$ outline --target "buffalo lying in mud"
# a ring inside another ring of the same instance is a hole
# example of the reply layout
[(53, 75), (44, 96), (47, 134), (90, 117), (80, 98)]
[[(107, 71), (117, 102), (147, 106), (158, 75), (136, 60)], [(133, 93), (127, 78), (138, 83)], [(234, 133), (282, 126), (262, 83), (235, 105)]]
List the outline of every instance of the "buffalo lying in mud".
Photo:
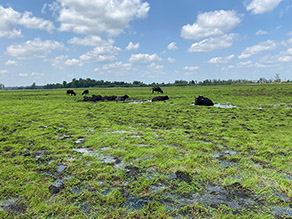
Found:
[(89, 94), (89, 90), (84, 90), (82, 94), (83, 95)]
[(118, 97), (114, 100), (116, 101), (124, 101), (130, 97), (127, 95), (123, 95), (125, 96)]
[(154, 97), (152, 100), (152, 102), (159, 101), (164, 101), (169, 99), (169, 97), (167, 96), (156, 96), (158, 97)]
[(72, 97), (72, 95), (76, 96), (76, 93), (72, 90), (67, 90), (66, 93), (66, 95), (70, 94)]
[(214, 104), (211, 99), (201, 96), (199, 96), (195, 98), (195, 105), (200, 105), (209, 106), (213, 106)]
[(159, 87), (153, 87), (152, 89), (152, 93), (157, 92), (163, 94), (163, 90)]
[(124, 101), (130, 97), (128, 95), (120, 96), (122, 97), (112, 96), (106, 96), (102, 97), (101, 95), (92, 95), (92, 97), (88, 97), (86, 96), (82, 97), (85, 99), (79, 101), (83, 102), (81, 101), (86, 102), (91, 101), (95, 102), (100, 101), (108, 102), (109, 101)]
[(106, 96), (102, 97), (102, 101), (106, 102), (111, 101), (113, 101), (118, 97), (114, 95), (112, 96)]

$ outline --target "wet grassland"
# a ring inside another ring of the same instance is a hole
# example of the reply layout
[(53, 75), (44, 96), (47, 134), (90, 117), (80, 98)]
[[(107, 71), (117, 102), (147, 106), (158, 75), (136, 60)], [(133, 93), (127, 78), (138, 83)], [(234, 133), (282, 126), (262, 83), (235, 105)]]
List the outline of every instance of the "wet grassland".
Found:
[[(164, 94), (169, 96), (169, 101), (153, 102), (149, 101), (158, 94), (152, 94), (150, 88), (137, 88), (89, 89), (89, 95), (111, 95), (122, 96), (126, 94), (131, 98), (125, 102), (80, 102), (82, 90), (74, 89), (78, 96), (66, 96), (66, 90), (0, 91), (0, 218), (62, 218), (66, 217), (113, 218), (249, 218), (288, 218), (292, 216), (292, 85), (287, 85), (256, 86), (164, 87)], [(207, 107), (194, 105), (194, 97), (200, 95), (206, 96), (214, 102), (215, 106)]]

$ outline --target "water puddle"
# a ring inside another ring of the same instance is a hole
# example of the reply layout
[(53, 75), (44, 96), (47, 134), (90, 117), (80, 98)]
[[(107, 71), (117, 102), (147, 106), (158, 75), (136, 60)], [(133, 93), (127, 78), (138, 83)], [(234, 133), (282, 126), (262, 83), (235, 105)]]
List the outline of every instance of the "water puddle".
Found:
[[(125, 162), (116, 157), (108, 156), (95, 152), (92, 151), (86, 148), (76, 148), (78, 149), (73, 149), (73, 151), (80, 153), (84, 155), (87, 155), (92, 156), (98, 159), (101, 163), (105, 164), (114, 165), (114, 167), (120, 169), (124, 169), (125, 167)], [(102, 151), (108, 150), (106, 147), (106, 149)]]
[(224, 108), (237, 108), (239, 107), (234, 105), (228, 104), (222, 104), (218, 103), (213, 105), (215, 106), (213, 107)]
[(280, 218), (291, 218), (292, 216), (292, 208), (282, 207), (273, 207), (272, 211), (274, 215)]
[(58, 165), (57, 167), (57, 171), (58, 173), (62, 173), (67, 167), (66, 165)]
[(85, 142), (85, 138), (81, 137), (82, 138), (79, 138), (75, 141), (72, 143), (76, 144), (80, 144)]
[(125, 208), (129, 210), (141, 210), (144, 206), (150, 202), (150, 200), (146, 200), (139, 198), (131, 196), (129, 197), (128, 197), (126, 202), (124, 204), (123, 208)]
[(146, 147), (150, 146), (150, 144), (142, 143), (138, 144), (137, 145), (137, 146), (142, 147)]
[(133, 104), (138, 104), (151, 102), (151, 100), (142, 100), (144, 101), (138, 100), (133, 100), (135, 101), (128, 102), (126, 103)]
[(0, 211), (1, 211), (5, 210), (11, 214), (23, 214), (26, 210), (27, 207), (19, 202), (19, 200), (15, 198), (11, 198), (6, 201), (0, 201)]

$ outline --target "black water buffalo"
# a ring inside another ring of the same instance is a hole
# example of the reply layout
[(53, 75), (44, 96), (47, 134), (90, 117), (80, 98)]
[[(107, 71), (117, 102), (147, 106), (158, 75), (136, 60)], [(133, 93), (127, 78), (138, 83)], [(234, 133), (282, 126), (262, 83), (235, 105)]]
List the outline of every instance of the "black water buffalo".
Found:
[(121, 97), (118, 97), (114, 100), (117, 101), (124, 101), (130, 97), (127, 95), (125, 95)]
[(195, 98), (195, 105), (200, 105), (209, 106), (213, 106), (214, 104), (211, 99), (201, 96), (197, 96), (199, 97)]
[(159, 101), (164, 101), (169, 99), (169, 97), (167, 96), (156, 96), (158, 97), (154, 97), (152, 100), (152, 102)]
[(163, 90), (159, 87), (153, 87), (152, 89), (152, 93), (157, 92), (163, 94)]
[(102, 98), (102, 96), (100, 95), (92, 95), (92, 97), (89, 97), (85, 96), (84, 95), (83, 100), (79, 100), (81, 101), (88, 102), (86, 101), (91, 101), (96, 102), (101, 100)]
[(72, 97), (72, 95), (76, 96), (76, 93), (72, 90), (67, 90), (66, 93), (66, 95), (70, 94)]
[(117, 97), (117, 96), (112, 95), (114, 96), (106, 96), (102, 97), (102, 101), (106, 102), (110, 101), (114, 101)]
[(82, 95), (89, 94), (89, 90), (84, 90), (82, 94)]

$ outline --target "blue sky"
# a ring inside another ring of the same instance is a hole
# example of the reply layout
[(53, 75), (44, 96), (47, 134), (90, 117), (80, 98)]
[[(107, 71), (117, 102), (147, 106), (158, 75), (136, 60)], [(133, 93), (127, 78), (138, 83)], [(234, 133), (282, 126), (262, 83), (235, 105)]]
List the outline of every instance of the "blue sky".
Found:
[(218, 1), (204, 0), (145, 0), (45, 0), (41, 1), (29, 0), (0, 0), (0, 82), (6, 86), (26, 86), (35, 83), (40, 85), (70, 81), (74, 78), (90, 78), (98, 80), (121, 81), (131, 82), (138, 80), (146, 83), (159, 82), (173, 82), (177, 80), (234, 79), (245, 79), (256, 80), (260, 78), (272, 79), (279, 73), (282, 80), (292, 80), (292, 0), (254, 0), (238, 1), (222, 0)]

